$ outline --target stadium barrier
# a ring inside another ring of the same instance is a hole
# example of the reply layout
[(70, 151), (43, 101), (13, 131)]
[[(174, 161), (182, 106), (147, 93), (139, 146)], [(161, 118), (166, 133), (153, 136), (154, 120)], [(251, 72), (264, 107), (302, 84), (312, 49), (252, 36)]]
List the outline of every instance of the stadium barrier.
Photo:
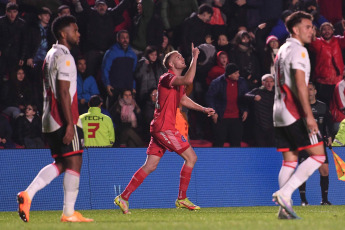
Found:
[[(277, 179), (282, 160), (281, 154), (273, 148), (195, 148), (198, 158), (187, 194), (191, 200), (202, 207), (258, 206), (269, 206), (274, 205), (270, 197), (278, 188)], [(84, 151), (79, 195), (75, 208), (79, 210), (88, 209), (112, 209), (117, 208), (113, 203), (114, 197), (124, 190), (132, 175), (143, 163), (146, 157), (146, 149), (140, 148), (133, 149), (129, 148), (89, 148)], [(0, 183), (1, 187), (0, 194), (0, 211), (17, 211), (16, 194), (26, 188), (42, 167), (52, 162), (48, 149), (25, 150), (20, 149), (0, 150)], [(161, 161), (158, 167), (131, 196), (130, 205), (131, 209), (142, 208), (174, 208), (174, 203), (177, 196), (179, 183), (179, 175), (183, 160), (174, 153), (167, 152)], [(63, 193), (62, 184), (63, 174), (40, 192), (33, 198), (32, 210), (62, 210), (63, 200)], [(330, 177), (329, 200), (335, 205), (345, 205), (345, 197), (341, 194), (345, 189), (345, 182), (338, 181), (331, 152), (328, 151), (330, 170)], [(319, 173), (315, 172), (307, 184), (307, 199), (311, 205), (318, 205), (321, 200)], [(345, 148), (334, 148), (335, 152), (341, 157), (345, 158)], [(293, 196), (294, 204), (299, 206), (300, 200), (297, 190)]]

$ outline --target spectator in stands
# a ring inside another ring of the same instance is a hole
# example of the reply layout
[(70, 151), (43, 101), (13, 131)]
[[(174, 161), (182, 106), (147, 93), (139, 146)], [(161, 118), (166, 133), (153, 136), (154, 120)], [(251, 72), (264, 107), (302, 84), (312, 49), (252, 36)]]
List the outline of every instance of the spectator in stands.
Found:
[(157, 98), (158, 93), (157, 88), (152, 88), (151, 90), (150, 88), (149, 94), (146, 98), (145, 105), (144, 103), (143, 110), (143, 120), (142, 124), (143, 132), (143, 140), (147, 143), (149, 142), (151, 137), (150, 130), (150, 124), (153, 119), (155, 107), (156, 106)]
[(42, 79), (41, 75), (44, 59), (48, 51), (51, 47), (55, 40), (51, 32), (50, 25), (50, 19), (52, 14), (49, 8), (45, 7), (42, 7), (39, 12), (38, 17), (38, 22), (34, 25), (29, 28), (28, 39), (29, 39), (28, 54), (28, 58), (26, 62), (27, 66), (29, 66), (28, 74), (28, 78), (31, 82), (34, 96), (34, 101), (37, 106), (39, 111), (42, 112), (43, 106), (43, 90)]
[(325, 17), (320, 14), (320, 10), (318, 5), (317, 0), (304, 0), (303, 3), (303, 8), (302, 10), (306, 11), (306, 12), (311, 14), (313, 17), (313, 25), (317, 27), (315, 28), (320, 28), (320, 26), (324, 23), (329, 21), (325, 18)]
[(103, 103), (103, 99), (97, 95), (93, 95), (88, 102), (89, 108), (88, 112), (81, 115), (80, 116), (81, 121), (83, 126), (84, 138), (84, 143), (85, 147), (112, 147), (115, 141), (115, 134), (113, 125), (112, 121), (110, 117), (101, 113), (101, 107)]
[(134, 77), (134, 73), (137, 63), (137, 57), (129, 44), (130, 40), (128, 31), (123, 30), (118, 32), (117, 37), (117, 43), (107, 50), (104, 56), (101, 69), (102, 69), (102, 80), (107, 91), (108, 96), (107, 103), (107, 108), (114, 104), (118, 97), (124, 89), (133, 89)]
[(275, 142), (273, 122), (273, 114), (274, 94), (275, 96), (274, 87), (274, 76), (271, 74), (266, 74), (262, 76), (262, 86), (258, 88), (253, 89), (253, 90), (245, 94), (245, 98), (249, 101), (253, 102), (253, 111), (255, 122), (255, 127), (254, 129), (256, 146), (261, 147), (271, 147), (275, 146)]
[(262, 50), (262, 48), (257, 46), (259, 53), (261, 63), (262, 71), (263, 73), (268, 74), (275, 74), (274, 61), (275, 57), (278, 52), (279, 48), (279, 41), (277, 37), (273, 35), (271, 35), (266, 38), (266, 43)]
[(315, 64), (315, 69), (313, 79), (315, 82), (316, 89), (318, 93), (317, 98), (321, 101), (329, 105), (335, 86), (338, 82), (342, 80), (343, 76), (343, 72), (344, 66), (343, 60), (342, 51), (345, 47), (345, 36), (334, 36), (334, 29), (331, 23), (326, 22), (322, 24), (320, 28), (321, 34), (320, 38), (315, 38), (315, 32), (311, 43), (310, 43), (309, 49), (315, 54), (316, 59)]
[(69, 6), (67, 5), (60, 5), (62, 6), (58, 7), (58, 17), (63, 16), (71, 15), (71, 11)]
[[(332, 117), (333, 123), (333, 137), (338, 131), (340, 122), (344, 120), (345, 118), (345, 79), (344, 79), (339, 82), (336, 85), (334, 90), (332, 99), (330, 103), (330, 109)], [(345, 70), (344, 68), (343, 75), (345, 78)]]
[(211, 6), (207, 4), (202, 4), (198, 9), (198, 13), (193, 13), (187, 18), (183, 24), (183, 39), (181, 44), (181, 48), (182, 54), (188, 61), (191, 56), (190, 49), (192, 43), (196, 47), (206, 42), (206, 37), (212, 35), (211, 26), (208, 22), (212, 19), (213, 10)]
[(108, 50), (115, 40), (115, 36), (114, 32), (115, 26), (121, 23), (123, 19), (122, 14), (129, 5), (132, 0), (124, 0), (120, 2), (120, 4), (113, 8), (108, 8), (106, 0), (96, 0), (94, 8), (90, 7), (86, 0), (80, 0), (83, 10), (81, 13), (83, 20), (80, 20), (80, 23), (85, 24), (80, 26), (85, 27), (85, 33), (82, 37), (87, 40), (83, 41), (84, 46), (82, 50), (83, 50), (85, 54), (89, 71), (92, 76), (97, 76), (98, 71), (100, 67), (104, 53)]
[(150, 89), (159, 87), (158, 86), (159, 79), (162, 74), (166, 72), (165, 68), (162, 63), (158, 57), (158, 52), (156, 47), (150, 46), (146, 46), (145, 52), (143, 56), (139, 61), (134, 75), (136, 82), (136, 90), (137, 100), (141, 109), (148, 95)]
[(24, 146), (28, 149), (44, 148), (45, 146), (44, 142), (42, 138), (42, 123), (41, 119), (37, 114), (37, 106), (29, 104), (28, 104), (25, 109), (25, 113), (23, 116), (19, 116), (16, 120), (16, 129), (15, 131), (16, 135), (16, 140), (17, 144)]
[(163, 35), (163, 39), (159, 52), (159, 57), (161, 61), (162, 61), (165, 55), (170, 52), (174, 50), (173, 46), (170, 43), (168, 35), (165, 32)]
[(209, 86), (214, 79), (225, 73), (225, 69), (227, 65), (229, 62), (227, 53), (223, 51), (219, 51), (217, 54), (217, 64), (211, 68), (211, 69), (208, 73), (208, 75), (206, 79), (206, 84)]
[(140, 0), (138, 3), (137, 8), (137, 14), (134, 16), (133, 21), (133, 25), (132, 32), (133, 30), (132, 38), (133, 36), (132, 43), (131, 43), (134, 50), (137, 50), (137, 53), (142, 53), (148, 45), (147, 40), (148, 33), (147, 28), (149, 23), (153, 15), (154, 8), (154, 4), (153, 0), (148, 0), (144, 1)]
[(88, 103), (91, 97), (91, 96), (100, 94), (96, 81), (94, 77), (88, 74), (87, 70), (86, 61), (84, 57), (79, 57), (77, 61), (77, 85), (78, 101), (78, 105), (79, 113), (82, 114), (87, 112), (88, 110)]
[(289, 37), (289, 33), (286, 28), (285, 25), (286, 19), (294, 12), (290, 10), (285, 10), (284, 12), (283, 10), (281, 17), (277, 22), (276, 24), (272, 29), (269, 35), (273, 35), (277, 37), (280, 43), (280, 44), (284, 44), (286, 39)]
[(226, 34), (227, 32), (227, 18), (225, 14), (223, 12), (223, 7), (225, 3), (225, 0), (212, 0), (211, 3), (213, 11), (212, 17), (208, 23), (211, 25), (212, 25), (212, 29), (213, 33), (212, 32), (213, 38), (219, 38), (217, 37), (221, 34)]
[(216, 112), (212, 117), (214, 124), (214, 138), (213, 147), (223, 147), (225, 141), (229, 141), (231, 147), (240, 147), (243, 133), (243, 122), (247, 119), (248, 113), (248, 108), (243, 102), (244, 95), (248, 92), (247, 82), (240, 75), (239, 68), (235, 63), (231, 63), (226, 66), (225, 73), (212, 81), (206, 96), (206, 102), (209, 107), (214, 108)]
[(240, 76), (246, 79), (249, 88), (252, 89), (258, 86), (258, 84), (260, 81), (261, 71), (260, 64), (257, 53), (254, 50), (251, 38), (248, 32), (244, 31), (239, 31), (234, 39), (234, 47), (229, 56), (229, 63), (235, 63), (239, 68)]
[(138, 123), (140, 120), (141, 111), (134, 98), (133, 97), (132, 90), (125, 89), (121, 95), (121, 96), (115, 105), (110, 111), (110, 112), (117, 122), (116, 125), (117, 129), (116, 131), (118, 138), (120, 146), (127, 147), (143, 147), (145, 144), (141, 138), (138, 133), (140, 128)]
[(218, 38), (216, 46), (215, 46), (217, 51), (224, 51), (229, 55), (232, 49), (232, 44), (230, 43), (229, 42), (228, 38), (226, 34), (220, 34), (218, 37)]
[(0, 81), (1, 79), (0, 86), (4, 78), (8, 79), (8, 74), (12, 72), (18, 65), (23, 66), (27, 53), (28, 40), (26, 37), (26, 25), (25, 21), (18, 16), (18, 4), (10, 2), (6, 5), (6, 12), (5, 16), (0, 17)]
[(161, 5), (161, 14), (163, 22), (164, 29), (169, 32), (169, 37), (171, 40), (171, 42), (175, 49), (182, 43), (183, 29), (183, 24), (184, 20), (188, 17), (194, 12), (198, 12), (198, 4), (197, 0), (187, 0), (183, 1), (169, 0), (161, 0), (162, 4)]
[(5, 107), (2, 112), (11, 118), (16, 119), (20, 114), (20, 113), (24, 112), (25, 106), (31, 102), (31, 93), (32, 95), (31, 87), (27, 79), (26, 80), (24, 69), (21, 67), (17, 67), (17, 70), (12, 73), (9, 81), (7, 81), (3, 88), (2, 93), (1, 91), (2, 96), (1, 98)]
[(11, 139), (12, 134), (13, 132), (10, 124), (8, 119), (2, 114), (0, 114), (0, 148), (10, 149), (15, 148), (15, 145)]

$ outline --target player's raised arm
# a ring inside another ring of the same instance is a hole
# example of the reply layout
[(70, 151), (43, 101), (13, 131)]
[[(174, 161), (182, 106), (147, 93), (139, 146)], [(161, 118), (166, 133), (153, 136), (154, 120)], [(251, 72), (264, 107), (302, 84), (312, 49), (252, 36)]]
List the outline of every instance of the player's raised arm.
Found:
[[(192, 42), (192, 59), (189, 68), (184, 76), (181, 76), (182, 71), (179, 71), (179, 67), (181, 67), (177, 65), (173, 65), (172, 68), (173, 72), (178, 76), (173, 80), (172, 85), (174, 86), (183, 85), (187, 85), (192, 84), (195, 76), (197, 63), (198, 56), (200, 52), (198, 48), (193, 46), (195, 45)], [(176, 57), (179, 58), (184, 62), (184, 58), (179, 53), (180, 57)]]

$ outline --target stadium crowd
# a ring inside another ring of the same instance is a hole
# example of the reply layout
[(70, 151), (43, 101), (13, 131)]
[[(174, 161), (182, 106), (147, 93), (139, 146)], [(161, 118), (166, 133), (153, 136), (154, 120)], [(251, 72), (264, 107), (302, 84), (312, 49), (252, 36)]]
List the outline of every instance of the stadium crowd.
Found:
[[(232, 146), (274, 146), (274, 134), (272, 112), (273, 106), (275, 73), (274, 60), (279, 48), (289, 36), (283, 21), (294, 11), (301, 10), (313, 14), (315, 31), (312, 43), (307, 47), (312, 66), (311, 78), (317, 91), (316, 98), (329, 106), (333, 125), (332, 130), (333, 136), (337, 131), (340, 123), (345, 117), (345, 83), (344, 79), (345, 23), (345, 3), (340, 0), (133, 0), (47, 0), (41, 1), (19, 0), (0, 0), (0, 109), (0, 148), (40, 148), (44, 147), (39, 119), (42, 114), (43, 96), (42, 66), (47, 52), (55, 42), (50, 29), (51, 22), (55, 17), (72, 14), (76, 17), (81, 35), (79, 46), (73, 48), (71, 52), (76, 62), (78, 73), (78, 102), (80, 115), (89, 111), (89, 99), (95, 95), (100, 95), (103, 102), (101, 112), (110, 116), (114, 124), (115, 138), (114, 147), (145, 147), (149, 142), (149, 121), (153, 116), (159, 78), (166, 70), (162, 63), (165, 54), (173, 50), (179, 50), (188, 63), (191, 58), (190, 48), (192, 44), (200, 50), (196, 74), (190, 96), (196, 103), (214, 108), (217, 114), (209, 118), (199, 113), (182, 109), (189, 126), (189, 140), (206, 140), (219, 147), (228, 142)], [(238, 71), (240, 75), (231, 79), (226, 77)]]

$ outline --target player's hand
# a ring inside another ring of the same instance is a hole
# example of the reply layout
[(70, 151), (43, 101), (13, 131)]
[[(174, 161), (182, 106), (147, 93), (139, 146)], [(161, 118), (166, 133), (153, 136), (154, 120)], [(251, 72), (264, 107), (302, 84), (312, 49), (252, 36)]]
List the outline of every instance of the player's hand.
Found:
[(215, 125), (216, 123), (217, 125), (218, 114), (216, 113), (212, 115), (212, 119)]
[(192, 48), (192, 54), (193, 58), (197, 58), (200, 52), (198, 48), (196, 47), (194, 47), (194, 43), (191, 44)]
[(215, 114), (215, 110), (212, 108), (204, 108), (203, 112), (206, 114), (207, 114), (208, 118), (209, 117)]
[(256, 101), (260, 101), (261, 100), (261, 96), (259, 95), (255, 95), (254, 100)]
[(246, 110), (244, 113), (243, 111), (242, 120), (243, 121), (245, 121), (246, 120), (248, 116), (248, 112)]
[(312, 136), (310, 135), (318, 134), (319, 131), (318, 126), (314, 118), (315, 117), (311, 117), (306, 119), (307, 127), (309, 131), (309, 135)]
[(113, 87), (111, 85), (107, 85), (107, 92), (109, 96), (113, 96), (112, 89), (113, 91)]
[(327, 138), (327, 143), (326, 143), (328, 147), (331, 147), (332, 145), (332, 138), (330, 137)]
[(74, 126), (72, 125), (67, 125), (66, 130), (65, 136), (63, 138), (63, 142), (65, 145), (69, 145), (73, 139), (74, 135)]

